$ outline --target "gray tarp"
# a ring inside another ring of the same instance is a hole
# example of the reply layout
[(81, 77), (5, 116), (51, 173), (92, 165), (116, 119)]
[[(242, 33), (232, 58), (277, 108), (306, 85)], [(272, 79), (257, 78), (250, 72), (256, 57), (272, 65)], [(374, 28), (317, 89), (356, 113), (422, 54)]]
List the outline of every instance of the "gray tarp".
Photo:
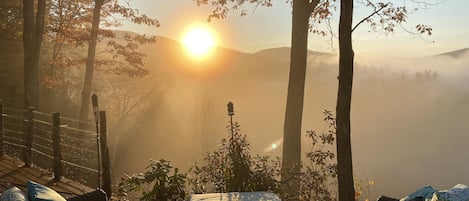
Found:
[(278, 196), (273, 193), (269, 192), (231, 192), (229, 193), (220, 193), (198, 194), (192, 194), (190, 200), (193, 201), (281, 201), (281, 200)]

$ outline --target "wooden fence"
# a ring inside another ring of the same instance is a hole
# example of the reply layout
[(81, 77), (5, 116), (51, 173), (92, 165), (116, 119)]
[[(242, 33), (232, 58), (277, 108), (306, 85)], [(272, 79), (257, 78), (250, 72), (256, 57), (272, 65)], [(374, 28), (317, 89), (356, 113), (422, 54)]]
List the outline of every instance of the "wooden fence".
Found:
[[(54, 179), (58, 180), (62, 177), (64, 177), (80, 182), (88, 186), (93, 187), (102, 185), (102, 188), (110, 197), (111, 193), (111, 171), (109, 153), (107, 142), (106, 111), (99, 111), (99, 127), (96, 126), (95, 122), (81, 121), (74, 119), (61, 116), (60, 113), (54, 113), (48, 114), (36, 111), (32, 107), (25, 110), (4, 107), (0, 101), (0, 156), (7, 155), (24, 161), (25, 165), (37, 167), (47, 170), (54, 173)], [(98, 170), (101, 169), (98, 165), (98, 158), (101, 158), (102, 170), (102, 175), (98, 175)], [(101, 157), (98, 157), (98, 142), (100, 145), (100, 150)]]

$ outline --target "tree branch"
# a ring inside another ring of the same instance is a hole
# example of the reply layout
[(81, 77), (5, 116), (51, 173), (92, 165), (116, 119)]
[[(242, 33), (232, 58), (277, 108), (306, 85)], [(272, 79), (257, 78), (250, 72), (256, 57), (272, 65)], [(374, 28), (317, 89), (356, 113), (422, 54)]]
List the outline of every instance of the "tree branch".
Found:
[(389, 5), (389, 3), (388, 3), (384, 5), (383, 6), (376, 10), (368, 16), (365, 18), (364, 18), (358, 23), (353, 27), (351, 32), (352, 32), (361, 24), (373, 16), (378, 13), (383, 9)]
[(320, 0), (311, 0), (313, 1), (309, 2), (308, 7), (309, 8), (308, 11), (310, 13), (312, 13), (317, 6), (319, 4)]

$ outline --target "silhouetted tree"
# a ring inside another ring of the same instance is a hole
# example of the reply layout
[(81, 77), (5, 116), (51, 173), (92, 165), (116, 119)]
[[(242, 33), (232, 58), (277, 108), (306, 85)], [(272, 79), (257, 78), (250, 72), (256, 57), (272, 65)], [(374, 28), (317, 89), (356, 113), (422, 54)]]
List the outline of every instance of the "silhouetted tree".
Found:
[(23, 0), (23, 38), (24, 60), (24, 107), (34, 107), (38, 108), (39, 90), (39, 59), (43, 36), (44, 30), (46, 6), (46, 0), (37, 0), (37, 9), (34, 9), (35, 1), (29, 0)]
[(355, 198), (355, 194), (353, 177), (352, 158), (350, 132), (350, 114), (352, 90), (354, 53), (352, 47), (352, 27), (353, 5), (353, 0), (341, 0), (340, 11), (339, 34), (339, 49), (340, 53), (339, 62), (339, 80), (337, 102), (336, 108), (337, 118), (337, 140), (336, 138), (337, 154), (338, 183), (339, 197), (339, 201), (354, 200)]
[[(372, 13), (352, 27), (353, 7), (353, 0), (341, 0), (340, 18), (339, 25), (339, 81), (336, 109), (337, 115), (337, 144), (337, 156), (339, 199), (341, 201), (346, 201), (355, 199), (355, 194), (353, 176), (352, 160), (351, 141), (351, 132), (350, 117), (353, 79), (354, 65), (354, 52), (352, 46), (352, 33), (361, 23), (365, 22), (369, 23), (373, 30), (378, 30), (377, 26), (380, 25), (382, 31), (386, 34), (394, 32), (396, 25), (400, 25), (407, 20), (407, 10), (406, 6), (396, 7), (390, 2), (386, 3), (374, 3), (369, 0), (366, 1), (366, 5), (374, 9)], [(431, 36), (432, 28), (426, 25), (419, 24), (415, 27), (418, 32), (414, 34), (422, 34), (427, 33)]]
[[(150, 18), (145, 15), (140, 15), (138, 10), (121, 5), (117, 0), (106, 1), (100, 0), (95, 0), (92, 18), (88, 49), (88, 55), (86, 61), (85, 77), (81, 94), (82, 96), (79, 118), (81, 120), (86, 120), (90, 109), (90, 99), (92, 87), (93, 73), (96, 68), (97, 64), (95, 60), (96, 54), (96, 48), (98, 36), (98, 33), (110, 38), (114, 38), (115, 35), (112, 31), (100, 29), (101, 15), (105, 17), (110, 17), (114, 14), (120, 15), (134, 23), (138, 24), (142, 24), (150, 26), (159, 26), (158, 20)], [(154, 41), (154, 37), (140, 36), (132, 37), (128, 34), (123, 34), (127, 44), (121, 44), (112, 40), (107, 43), (107, 46), (111, 48), (107, 51), (112, 55), (112, 59), (104, 60), (100, 60), (98, 64), (112, 66), (105, 71), (107, 72), (119, 75), (125, 75), (133, 77), (140, 77), (145, 75), (149, 72), (143, 68), (143, 59), (145, 55), (137, 51), (138, 47), (143, 44)], [(112, 22), (105, 22), (112, 25), (119, 26), (119, 22), (114, 21)], [(104, 10), (104, 15), (101, 11)]]
[(92, 23), (88, 45), (88, 52), (86, 61), (86, 65), (84, 81), (82, 92), (82, 96), (79, 117), (80, 120), (86, 120), (89, 112), (90, 106), (91, 89), (94, 69), (95, 64), (96, 48), (97, 43), (99, 26), (101, 14), (101, 9), (104, 2), (103, 0), (94, 0), (95, 3), (93, 11), (92, 19)]

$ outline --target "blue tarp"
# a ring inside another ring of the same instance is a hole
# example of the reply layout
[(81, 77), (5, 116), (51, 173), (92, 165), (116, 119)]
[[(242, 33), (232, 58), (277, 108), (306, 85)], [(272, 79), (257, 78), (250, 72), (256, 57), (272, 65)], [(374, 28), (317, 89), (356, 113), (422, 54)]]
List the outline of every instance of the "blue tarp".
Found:
[(437, 190), (429, 186), (424, 187), (416, 191), (401, 199), (400, 201), (410, 201), (415, 199), (419, 197), (423, 198), (424, 201), (469, 201), (469, 187), (466, 185), (461, 184), (457, 184), (457, 185), (447, 190)]

